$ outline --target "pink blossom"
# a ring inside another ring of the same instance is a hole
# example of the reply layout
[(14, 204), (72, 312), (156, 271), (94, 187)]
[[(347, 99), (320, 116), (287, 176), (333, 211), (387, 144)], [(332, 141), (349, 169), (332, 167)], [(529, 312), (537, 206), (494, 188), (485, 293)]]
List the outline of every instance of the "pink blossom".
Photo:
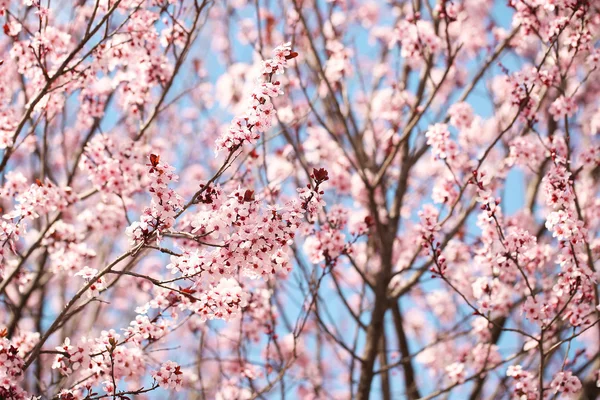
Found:
[(51, 397), (61, 400), (190, 397), (222, 400), (285, 397), (311, 400), (359, 398), (512, 398), (522, 400), (576, 396), (598, 383), (598, 261), (600, 257), (600, 70), (600, 9), (590, 0), (324, 1), (319, 3), (180, 0), (62, 1), (0, 0), (5, 35), (0, 44), (0, 399)]
[(570, 97), (561, 96), (553, 102), (549, 109), (550, 114), (552, 115), (555, 121), (561, 120), (565, 117), (572, 117), (577, 112), (577, 108), (574, 98)]
[(551, 383), (551, 387), (555, 393), (560, 393), (570, 398), (574, 397), (581, 388), (582, 387), (581, 383), (577, 377), (573, 376), (571, 371), (566, 371), (564, 372), (560, 372), (556, 374)]
[(182, 390), (181, 389), (183, 381), (183, 373), (179, 365), (172, 361), (167, 361), (161, 365), (160, 369), (152, 374), (154, 378), (162, 388), (167, 389), (173, 389), (176, 391)]

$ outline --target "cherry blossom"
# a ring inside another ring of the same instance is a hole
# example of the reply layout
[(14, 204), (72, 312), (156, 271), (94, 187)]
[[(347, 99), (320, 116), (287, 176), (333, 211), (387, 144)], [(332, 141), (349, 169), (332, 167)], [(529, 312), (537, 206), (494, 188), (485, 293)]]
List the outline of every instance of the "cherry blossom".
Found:
[(84, 0), (69, 2), (0, 0), (3, 34), (0, 45), (0, 398), (73, 400), (181, 398), (230, 399), (280, 398), (321, 399), (500, 399), (595, 398), (599, 396), (600, 271), (600, 8), (595, 0), (332, 1)]
[(568, 398), (572, 397), (580, 391), (581, 387), (581, 383), (577, 377), (573, 376), (571, 371), (566, 371), (564, 372), (559, 372), (554, 378), (551, 383), (551, 387), (555, 393), (560, 393)]
[(162, 388), (167, 389), (173, 389), (178, 392), (181, 389), (183, 380), (182, 375), (181, 367), (172, 361), (168, 361), (161, 365), (159, 370), (155, 371), (152, 375), (157, 381)]

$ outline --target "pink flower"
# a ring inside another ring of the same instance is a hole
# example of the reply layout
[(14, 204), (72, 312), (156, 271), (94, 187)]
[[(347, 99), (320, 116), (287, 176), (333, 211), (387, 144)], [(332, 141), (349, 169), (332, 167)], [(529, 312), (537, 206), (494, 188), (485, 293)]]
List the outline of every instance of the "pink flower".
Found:
[(580, 380), (575, 376), (573, 376), (571, 371), (563, 371), (565, 372), (560, 372), (555, 375), (550, 385), (554, 393), (560, 393), (568, 398), (575, 398), (577, 393), (581, 390), (582, 386)]
[(172, 361), (167, 361), (162, 364), (159, 370), (152, 373), (152, 375), (157, 382), (162, 388), (167, 389), (173, 389), (176, 391), (182, 390), (181, 389), (183, 381), (183, 373), (180, 366), (176, 363)]
[(262, 71), (263, 75), (251, 96), (250, 108), (248, 108), (244, 117), (235, 117), (227, 131), (217, 141), (217, 151), (224, 149), (231, 151), (238, 148), (243, 142), (253, 143), (259, 138), (261, 133), (263, 133), (271, 127), (273, 115), (273, 108), (271, 104), (271, 99), (283, 94), (280, 81), (273, 80), (276, 75), (283, 73), (284, 69), (288, 67), (288, 60), (297, 56), (297, 53), (291, 51), (291, 43), (287, 43), (278, 47), (273, 50), (273, 58), (263, 62)]
[(552, 115), (555, 121), (561, 120), (565, 117), (571, 117), (575, 114), (577, 110), (577, 106), (574, 99), (571, 97), (559, 96), (552, 104), (549, 109), (550, 114)]
[(466, 378), (466, 374), (465, 367), (464, 363), (454, 363), (449, 365), (445, 369), (447, 374), (449, 378), (452, 383), (457, 384), (463, 383)]

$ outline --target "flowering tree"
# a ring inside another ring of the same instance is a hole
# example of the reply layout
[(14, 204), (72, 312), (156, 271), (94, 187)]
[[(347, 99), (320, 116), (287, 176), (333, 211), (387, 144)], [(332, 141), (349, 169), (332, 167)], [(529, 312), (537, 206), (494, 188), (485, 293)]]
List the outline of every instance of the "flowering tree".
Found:
[(287, 398), (316, 399), (504, 399), (595, 398), (600, 392), (600, 315), (598, 287), (600, 261), (600, 2), (593, 0), (441, 0), (428, 1), (270, 0), (0, 0), (4, 33), (0, 42), (0, 399)]

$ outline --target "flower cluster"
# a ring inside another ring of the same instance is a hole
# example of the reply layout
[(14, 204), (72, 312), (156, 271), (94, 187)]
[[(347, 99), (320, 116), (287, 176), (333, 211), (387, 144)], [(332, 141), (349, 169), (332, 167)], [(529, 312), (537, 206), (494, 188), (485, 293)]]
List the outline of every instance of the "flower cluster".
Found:
[(127, 235), (130, 236), (130, 241), (132, 245), (148, 240), (152, 234), (156, 234), (157, 241), (159, 241), (161, 236), (161, 232), (165, 231), (174, 225), (176, 215), (183, 207), (183, 199), (172, 189), (168, 185), (173, 182), (177, 182), (178, 177), (174, 172), (174, 168), (168, 164), (160, 161), (160, 157), (151, 153), (148, 168), (150, 181), (148, 189), (152, 196), (151, 206), (145, 208), (139, 221), (136, 221), (127, 228)]
[(64, 211), (68, 205), (76, 201), (76, 199), (72, 192), (71, 188), (67, 187), (61, 188), (54, 184), (49, 179), (44, 182), (39, 180), (30, 186), (29, 189), (20, 194), (15, 197), (17, 203), (12, 211), (4, 215), (5, 219), (31, 220), (38, 218), (42, 215), (57, 211)]
[[(78, 200), (70, 187), (60, 187), (48, 180), (44, 182), (38, 180), (27, 188), (24, 181), (17, 175), (12, 175), (13, 180), (4, 185), (6, 194), (12, 194), (16, 203), (11, 211), (3, 215), (3, 219), (0, 223), (0, 262), (11, 253), (16, 253), (15, 243), (26, 233), (27, 223), (43, 216), (47, 216), (55, 212), (62, 212)], [(0, 265), (0, 271), (6, 265), (3, 261)]]
[(434, 239), (437, 232), (441, 230), (438, 220), (439, 216), (439, 211), (432, 205), (425, 205), (422, 209), (418, 214), (420, 219), (420, 228), (424, 244), (429, 243)]
[(53, 271), (57, 273), (65, 272), (71, 274), (80, 271), (83, 265), (85, 265), (95, 257), (96, 253), (84, 240), (85, 234), (77, 229), (74, 224), (69, 224), (63, 221), (57, 221), (42, 239), (42, 243), (48, 250), (49, 255)]
[(195, 294), (193, 300), (183, 306), (188, 309), (199, 315), (202, 321), (212, 319), (221, 319), (228, 320), (235, 317), (247, 306), (249, 297), (248, 292), (244, 291), (238, 282), (234, 279), (228, 279), (222, 278), (216, 285), (212, 285), (208, 290)]
[(428, 56), (437, 54), (442, 48), (442, 42), (439, 36), (435, 34), (434, 29), (431, 22), (423, 20), (411, 21), (405, 20), (401, 20), (398, 24), (394, 32), (393, 39), (390, 43), (391, 46), (398, 42), (401, 47), (402, 56), (406, 58), (414, 64), (424, 61)]
[(466, 372), (464, 363), (457, 363), (459, 362), (448, 365), (445, 370), (450, 381), (454, 384), (460, 384), (464, 382), (466, 378)]
[(87, 363), (88, 359), (86, 358), (88, 355), (87, 342), (84, 338), (77, 346), (71, 345), (71, 340), (67, 336), (61, 346), (57, 346), (56, 349), (59, 353), (55, 358), (52, 368), (57, 369), (64, 375), (68, 375), (79, 369), (82, 365)]
[(140, 343), (144, 341), (154, 341), (159, 339), (166, 335), (171, 324), (166, 319), (160, 318), (155, 318), (151, 319), (146, 315), (137, 315), (135, 320), (131, 321), (130, 325), (126, 330), (126, 337), (136, 343)]
[(322, 228), (306, 238), (304, 245), (304, 249), (309, 258), (312, 263), (317, 264), (324, 261), (328, 264), (337, 259), (342, 254), (351, 252), (351, 246), (346, 243), (347, 241), (343, 231), (347, 223), (348, 217), (348, 211), (336, 205), (330, 211), (326, 216), (328, 222)]
[(543, 179), (543, 187), (547, 205), (555, 209), (566, 208), (570, 208), (574, 199), (574, 195), (571, 183), (571, 173), (563, 165), (557, 164), (552, 166), (550, 170), (546, 174)]
[(441, 159), (446, 159), (455, 154), (458, 150), (455, 142), (450, 139), (450, 132), (446, 124), (436, 124), (428, 128), (430, 129), (424, 134), (427, 139), (427, 144), (431, 146), (433, 155)]
[(145, 169), (143, 155), (144, 148), (138, 144), (128, 139), (105, 135), (98, 135), (87, 145), (81, 161), (80, 166), (86, 173), (95, 188), (103, 193), (115, 193), (121, 195), (129, 195), (142, 189), (146, 182), (138, 177), (144, 175)]
[(469, 104), (464, 102), (454, 104), (449, 108), (448, 113), (450, 117), (450, 123), (460, 130), (470, 128), (475, 118), (474, 113), (472, 108)]
[(337, 83), (341, 81), (344, 77), (351, 76), (353, 70), (350, 62), (352, 55), (352, 51), (344, 46), (343, 44), (336, 40), (332, 40), (327, 43), (326, 47), (330, 55), (325, 66), (325, 73), (330, 82)]
[(552, 381), (550, 386), (555, 393), (560, 393), (567, 398), (574, 398), (581, 389), (582, 387), (580, 380), (569, 371), (565, 371), (557, 373)]
[(81, 276), (84, 280), (87, 286), (89, 283), (89, 290), (88, 295), (91, 297), (96, 296), (104, 289), (105, 283), (105, 278), (101, 276), (98, 276), (98, 270), (85, 266), (82, 270), (76, 273), (75, 276)]
[(535, 400), (539, 398), (539, 386), (537, 381), (535, 375), (523, 369), (521, 365), (508, 366), (506, 374), (508, 377), (512, 377), (515, 381), (514, 390), (515, 397), (525, 400)]
[(24, 391), (20, 383), (23, 378), (23, 372), (22, 368), (24, 363), (22, 358), (19, 354), (19, 350), (13, 343), (4, 337), (0, 339), (0, 397), (8, 399), (26, 399), (31, 397)]
[(167, 361), (161, 365), (160, 369), (151, 374), (161, 387), (165, 389), (173, 389), (178, 392), (181, 389), (183, 381), (183, 373), (179, 365), (172, 361)]
[(555, 121), (561, 120), (565, 117), (572, 117), (577, 112), (577, 107), (574, 99), (570, 97), (561, 96), (553, 102), (549, 109), (549, 112), (553, 117)]
[(288, 67), (288, 61), (299, 55), (291, 50), (291, 43), (287, 43), (279, 46), (273, 50), (273, 58), (262, 62), (262, 77), (252, 93), (248, 107), (244, 116), (235, 118), (230, 125), (226, 133), (221, 136), (217, 141), (217, 150), (221, 150), (226, 149), (230, 151), (237, 149), (243, 142), (254, 143), (260, 138), (260, 134), (266, 131), (271, 127), (273, 116), (275, 111), (271, 102), (271, 98), (277, 97), (283, 93), (281, 88), (282, 83), (275, 79), (276, 75), (283, 74), (284, 69)]
[[(56, 347), (57, 353), (52, 368), (59, 370), (61, 374), (66, 375), (77, 373), (90, 377), (87, 381), (78, 383), (73, 389), (77, 391), (85, 389), (104, 382), (107, 374), (117, 381), (124, 379), (128, 381), (137, 379), (145, 373), (146, 361), (142, 356), (143, 352), (139, 346), (126, 346), (124, 342), (119, 342), (120, 336), (113, 330), (101, 332), (100, 336), (96, 338), (90, 338), (82, 337), (77, 344), (72, 344), (70, 339), (66, 338), (63, 345)], [(113, 386), (112, 390), (117, 390)]]

